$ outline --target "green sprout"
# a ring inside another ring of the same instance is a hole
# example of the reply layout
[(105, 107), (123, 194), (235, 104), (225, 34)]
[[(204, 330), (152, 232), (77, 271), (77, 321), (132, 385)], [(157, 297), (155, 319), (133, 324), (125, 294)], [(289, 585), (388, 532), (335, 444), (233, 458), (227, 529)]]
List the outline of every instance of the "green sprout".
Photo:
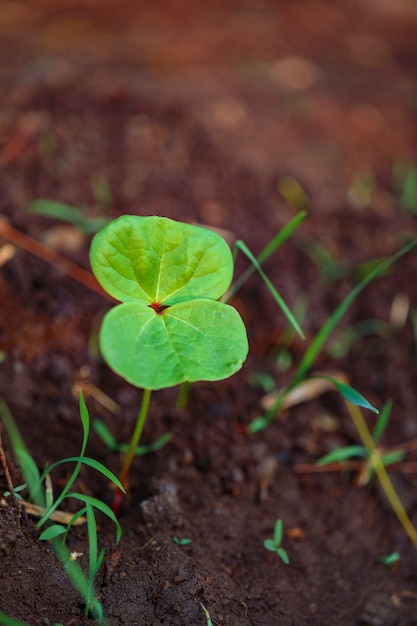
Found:
[(281, 546), (282, 539), (283, 535), (283, 524), (281, 519), (277, 519), (275, 525), (274, 529), (273, 538), (266, 539), (264, 542), (264, 547), (268, 550), (277, 554), (283, 562), (285, 564), (289, 564), (290, 561), (287, 552)]
[(13, 495), (17, 500), (23, 500), (22, 496), (20, 492), (24, 491), (27, 487), (26, 483), (22, 483), (24, 484), (19, 485), (8, 490), (7, 490), (3, 493), (4, 497), (8, 497)]
[[(104, 550), (98, 551), (95, 509), (106, 516), (116, 525), (116, 542), (121, 540), (121, 527), (114, 513), (108, 505), (93, 497), (70, 490), (77, 478), (83, 465), (94, 469), (123, 490), (123, 487), (115, 475), (100, 462), (85, 456), (90, 429), (90, 417), (82, 394), (80, 394), (79, 406), (83, 432), (83, 439), (79, 456), (66, 458), (50, 465), (41, 474), (34, 460), (29, 453), (10, 412), (4, 402), (0, 398), (0, 415), (10, 438), (14, 452), (22, 471), (26, 484), (15, 488), (10, 485), (9, 492), (21, 499), (20, 491), (27, 485), (30, 501), (34, 503), (41, 517), (35, 526), (39, 530), (45, 528), (38, 539), (50, 542), (57, 557), (65, 569), (72, 583), (85, 601), (85, 616), (91, 614), (99, 624), (107, 624), (101, 603), (99, 602), (94, 582), (104, 558)], [(86, 576), (63, 542), (70, 529), (84, 514), (86, 518), (88, 540), (89, 568)], [(64, 463), (76, 463), (74, 468), (59, 496), (54, 500), (49, 478), (50, 474), (55, 468)], [(60, 523), (51, 523), (59, 512), (57, 510), (61, 503), (69, 498), (82, 502), (83, 507), (70, 517), (65, 526)]]
[(388, 567), (390, 567), (394, 566), (399, 562), (400, 558), (400, 554), (397, 550), (387, 555), (384, 555), (376, 559), (376, 561), (381, 563)]
[(203, 611), (204, 615), (206, 619), (206, 625), (209, 626), (213, 626), (213, 622), (211, 618), (210, 614), (207, 608), (200, 602), (200, 605)]
[[(3, 626), (31, 626), (26, 622), (22, 621), (6, 615), (7, 614), (1, 613), (0, 614), (0, 625)], [(52, 626), (64, 626), (61, 624), (55, 624)], [(51, 623), (48, 621), (44, 623)]]
[[(365, 459), (365, 471), (362, 476), (361, 484), (368, 484), (375, 472), (374, 463), (374, 457), (371, 451), (368, 450), (365, 445), (355, 444), (335, 449), (317, 461), (318, 466), (338, 462), (342, 463), (356, 457)], [(372, 435), (373, 446), (376, 447), (387, 425), (390, 415), (392, 406), (392, 402), (388, 400), (385, 404), (379, 416)], [(385, 467), (403, 460), (406, 454), (403, 450), (395, 450), (380, 455), (380, 460)]]
[(247, 356), (248, 344), (245, 326), (238, 312), (231, 306), (219, 301), (230, 285), (233, 273), (233, 259), (231, 251), (222, 237), (207, 229), (156, 216), (144, 217), (127, 215), (114, 220), (94, 237), (90, 251), (91, 266), (98, 281), (109, 294), (120, 303), (105, 314), (100, 333), (100, 349), (105, 361), (116, 373), (135, 386), (144, 389), (142, 403), (120, 476), (120, 482), (126, 486), (130, 467), (144, 427), (152, 391), (198, 380), (217, 381), (228, 377), (240, 369)]
[(173, 542), (174, 543), (179, 546), (184, 546), (189, 545), (192, 541), (192, 539), (190, 538), (179, 538), (175, 536), (171, 538)]

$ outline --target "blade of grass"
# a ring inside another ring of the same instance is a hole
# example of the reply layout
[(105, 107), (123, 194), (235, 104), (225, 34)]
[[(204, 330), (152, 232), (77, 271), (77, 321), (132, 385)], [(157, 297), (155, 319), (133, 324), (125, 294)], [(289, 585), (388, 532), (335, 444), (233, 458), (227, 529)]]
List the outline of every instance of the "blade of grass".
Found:
[(366, 449), (361, 445), (350, 445), (342, 448), (336, 449), (317, 460), (316, 464), (320, 466), (336, 462), (342, 462), (358, 456), (364, 458), (366, 457)]
[[(25, 481), (28, 487), (30, 493), (36, 494), (39, 489), (39, 481), (40, 475), (36, 465), (29, 453), (11, 414), (6, 404), (2, 398), (0, 398), (0, 415), (8, 434), (17, 458), (18, 463), (21, 467), (25, 477)], [(44, 501), (42, 501), (39, 506), (44, 506)]]
[(342, 395), (342, 397), (354, 404), (363, 408), (370, 410), (375, 413), (379, 413), (378, 409), (377, 409), (367, 401), (365, 397), (349, 385), (338, 380), (330, 376), (318, 375), (320, 376), (314, 376), (311, 378), (323, 378), (329, 380), (340, 394)]
[(108, 505), (101, 501), (91, 496), (85, 494), (73, 493), (69, 493), (66, 497), (71, 497), (76, 499), (82, 502), (86, 505), (92, 506), (105, 515), (115, 524), (116, 528), (116, 535), (117, 543), (119, 543), (121, 537), (122, 531), (120, 524), (117, 518), (112, 510)]
[(393, 403), (392, 400), (388, 400), (384, 405), (379, 416), (372, 435), (373, 440), (376, 444), (381, 437), (385, 429), (389, 419)]
[[(257, 258), (257, 262), (261, 265), (276, 251), (278, 247), (284, 243), (291, 235), (305, 218), (307, 215), (307, 211), (300, 211), (291, 221), (282, 228), (279, 232), (267, 245), (262, 251)], [(226, 301), (230, 301), (246, 281), (255, 271), (256, 267), (252, 264), (236, 281), (232, 286), (230, 291), (227, 295)]]
[(407, 514), (389, 477), (371, 434), (368, 428), (365, 420), (358, 406), (353, 404), (348, 401), (345, 401), (347, 407), (360, 438), (367, 451), (371, 464), (377, 476), (383, 490), (392, 508), (410, 539), (417, 550), (417, 532), (415, 528)]
[[(41, 483), (46, 473), (49, 473), (58, 466), (66, 463), (75, 462), (82, 465), (86, 465), (96, 470), (111, 481), (116, 484), (119, 488), (123, 490), (122, 486), (115, 474), (100, 462), (89, 457), (81, 456), (74, 456), (65, 458), (54, 463), (47, 467), (41, 477)], [(57, 507), (64, 498), (62, 498), (62, 492), (53, 505), (55, 510)], [(67, 489), (64, 494), (67, 495)]]
[(376, 267), (359, 283), (355, 286), (325, 323), (315, 336), (304, 354), (293, 378), (290, 384), (286, 387), (282, 389), (273, 406), (269, 409), (265, 415), (257, 418), (249, 425), (249, 432), (258, 432), (268, 426), (274, 419), (281, 407), (286, 394), (300, 383), (309, 371), (319, 354), (329, 336), (348, 309), (351, 304), (367, 285), (383, 273), (399, 259), (414, 248), (417, 244), (417, 240), (413, 240), (412, 242), (404, 246), (396, 253), (381, 263)]
[(384, 272), (399, 259), (414, 248), (416, 246), (417, 241), (414, 241), (402, 248), (395, 254), (381, 263), (376, 267), (356, 285), (328, 319), (321, 329), (317, 333), (304, 355), (297, 370), (294, 381), (295, 384), (304, 377), (311, 367), (319, 354), (325, 342), (340, 320), (346, 312), (352, 303), (368, 284)]
[(261, 276), (273, 297), (283, 312), (287, 319), (301, 337), (304, 338), (304, 335), (297, 321), (286, 304), (277, 291), (263, 270), (259, 262), (242, 240), (238, 240), (235, 245), (240, 250), (249, 258), (255, 268)]
[[(71, 561), (69, 549), (62, 543), (62, 538), (58, 537), (51, 540), (53, 550), (74, 587), (86, 603), (91, 594), (90, 583), (83, 571), (76, 561)], [(0, 414), (8, 432), (14, 449), (16, 444), (21, 449), (25, 450), (27, 455), (29, 454), (18, 429), (8, 408), (4, 402), (0, 397)], [(103, 626), (108, 626), (108, 622), (104, 616), (102, 607), (97, 599), (91, 609), (91, 613), (98, 623)], [(26, 468), (24, 464), (21, 468), (25, 481), (29, 486), (31, 478), (30, 472), (26, 472)], [(41, 498), (37, 496), (35, 502), (38, 506), (43, 506)]]

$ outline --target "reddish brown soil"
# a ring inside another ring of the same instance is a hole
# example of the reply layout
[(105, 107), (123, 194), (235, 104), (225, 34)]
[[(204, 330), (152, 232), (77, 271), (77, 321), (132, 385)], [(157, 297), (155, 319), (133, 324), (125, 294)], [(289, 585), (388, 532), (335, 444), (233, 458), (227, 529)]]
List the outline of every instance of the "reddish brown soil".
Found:
[[(251, 350), (243, 369), (228, 381), (193, 386), (186, 411), (175, 409), (177, 389), (154, 393), (143, 442), (149, 443), (169, 430), (174, 437), (163, 450), (135, 461), (131, 479), (131, 495), (120, 518), (123, 530), (118, 567), (101, 570), (96, 586), (110, 625), (205, 625), (201, 603), (209, 610), (213, 624), (227, 626), (326, 625), (410, 626), (417, 623), (416, 552), (375, 482), (359, 489), (351, 472), (300, 473), (300, 464), (311, 464), (334, 447), (359, 441), (341, 398), (332, 392), (286, 411), (264, 432), (250, 436), (245, 428), (260, 412), (264, 391), (251, 383), (256, 373), (268, 372), (281, 385), (288, 382), (311, 339), (357, 281), (359, 263), (390, 255), (416, 234), (415, 211), (402, 209), (392, 170), (401, 163), (417, 163), (415, 114), (417, 98), (417, 13), (413, 3), (400, 0), (336, 2), (137, 2), (3, 1), (1, 10), (0, 212), (12, 225), (35, 239), (59, 247), (58, 221), (28, 214), (28, 202), (38, 198), (56, 199), (100, 214), (106, 201), (95, 201), (93, 188), (107, 179), (113, 196), (108, 214), (157, 214), (225, 229), (258, 253), (295, 214), (279, 193), (279, 182), (286, 175), (299, 181), (308, 194), (308, 216), (293, 238), (264, 265), (269, 276), (292, 308), (302, 299), (308, 304), (303, 324), (307, 340), (288, 343), (294, 363), (285, 375), (277, 369), (277, 351), (283, 343), (285, 320), (258, 276), (251, 277), (234, 301), (247, 325)], [(120, 441), (128, 441), (142, 396), (110, 372), (91, 348), (99, 318), (110, 303), (52, 265), (17, 247), (13, 258), (0, 267), (0, 346), (2, 354), (0, 393), (9, 407), (38, 466), (79, 452), (81, 433), (75, 384), (81, 368), (89, 367), (89, 380), (121, 406), (117, 417), (89, 396), (90, 415), (102, 418)], [(351, 325), (371, 318), (385, 322), (384, 332), (360, 337), (342, 359), (324, 349), (314, 368), (341, 371), (377, 408), (393, 398), (392, 419), (381, 443), (390, 448), (417, 438), (416, 348), (410, 319), (417, 306), (416, 257), (411, 252), (360, 296), (338, 327), (337, 338)], [(13, 497), (2, 497), (8, 483), (0, 466), (0, 610), (33, 626), (60, 623), (66, 626), (93, 623), (83, 616), (82, 602), (46, 544), (39, 541), (34, 518), (26, 518)], [(411, 519), (417, 524), (415, 457), (389, 472)], [(291, 562), (286, 566), (262, 547), (280, 516), (286, 532), (283, 543)], [(86, 469), (75, 487), (106, 502), (111, 498), (106, 481)], [(92, 434), (87, 453), (118, 473), (121, 462)], [(326, 247), (342, 276), (326, 276), (313, 260), (314, 242)], [(88, 269), (88, 237), (61, 252)], [(85, 528), (70, 533), (71, 549), (80, 552), (83, 567), (89, 563)], [(99, 541), (110, 556), (115, 549), (114, 526), (100, 518)], [(358, 201), (358, 176), (362, 171), (373, 176), (374, 191)], [(3, 428), (4, 448), (16, 486), (22, 479)], [(376, 561), (397, 549), (402, 557), (394, 570)], [(56, 491), (66, 478), (65, 469), (52, 475)], [(188, 546), (176, 546), (173, 536), (192, 539)], [(407, 317), (395, 317), (401, 295)], [(237, 275), (248, 265), (239, 257)]]

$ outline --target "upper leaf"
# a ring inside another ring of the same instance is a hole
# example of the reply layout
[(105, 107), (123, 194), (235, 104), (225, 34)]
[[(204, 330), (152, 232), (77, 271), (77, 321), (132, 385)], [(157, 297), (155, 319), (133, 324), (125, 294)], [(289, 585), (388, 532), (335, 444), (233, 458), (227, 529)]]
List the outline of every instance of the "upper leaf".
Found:
[(233, 260), (231, 251), (224, 239), (212, 231), (199, 227), (156, 216), (145, 217), (126, 215), (113, 221), (95, 236), (91, 244), (90, 257), (93, 272), (104, 289), (117, 300), (124, 302), (139, 300), (147, 304), (155, 303), (169, 305), (185, 300), (201, 298), (218, 299), (225, 293), (231, 281), (233, 272)]

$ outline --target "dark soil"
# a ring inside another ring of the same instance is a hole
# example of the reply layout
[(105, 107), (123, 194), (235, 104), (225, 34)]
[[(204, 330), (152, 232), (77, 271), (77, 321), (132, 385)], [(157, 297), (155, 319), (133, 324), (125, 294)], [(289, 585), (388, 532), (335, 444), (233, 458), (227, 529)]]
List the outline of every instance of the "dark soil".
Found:
[[(145, 2), (3, 1), (1, 9), (0, 212), (12, 226), (88, 268), (89, 240), (56, 220), (29, 214), (28, 203), (45, 197), (88, 209), (90, 215), (156, 214), (224, 229), (258, 253), (295, 214), (281, 195), (283, 177), (294, 177), (306, 191), (308, 216), (296, 233), (265, 265), (267, 273), (291, 307), (307, 304), (303, 325), (306, 341), (286, 337), (284, 317), (257, 275), (248, 280), (234, 301), (248, 328), (250, 355), (242, 370), (228, 381), (194, 384), (186, 410), (175, 409), (177, 389), (154, 393), (143, 442), (150, 443), (168, 430), (174, 437), (161, 451), (134, 460), (130, 495), (120, 516), (124, 536), (116, 549), (114, 525), (100, 517), (99, 544), (106, 548), (107, 559), (95, 582), (110, 625), (205, 625), (204, 604), (216, 626), (335, 625), (410, 626), (417, 623), (417, 553), (375, 482), (359, 488), (356, 472), (309, 472), (304, 468), (335, 447), (359, 442), (341, 397), (330, 392), (286, 411), (267, 430), (252, 436), (246, 427), (262, 410), (263, 389), (253, 383), (256, 374), (269, 373), (279, 386), (288, 382), (311, 339), (357, 281), (360, 263), (391, 255), (416, 234), (415, 205), (405, 203), (393, 173), (405, 163), (417, 163), (416, 125), (417, 79), (416, 8), (404, 0), (333, 2)], [(102, 296), (17, 245), (13, 257), (0, 268), (0, 345), (2, 352), (0, 391), (39, 467), (79, 452), (82, 433), (76, 400), (81, 368), (91, 416), (102, 418), (120, 442), (129, 440), (142, 395), (111, 373), (93, 350), (98, 321), (109, 304)], [(411, 252), (363, 292), (343, 319), (332, 339), (341, 339), (352, 325), (374, 318), (385, 324), (358, 338), (339, 359), (326, 347), (313, 369), (339, 371), (379, 409), (392, 397), (392, 417), (381, 443), (389, 448), (417, 438), (417, 378), (412, 316), (417, 306), (417, 258)], [(59, 622), (65, 626), (94, 623), (83, 615), (83, 604), (38, 531), (13, 497), (3, 497), (8, 483), (0, 466), (0, 610), (35, 626)], [(412, 451), (390, 474), (411, 519), (417, 524), (416, 458)], [(263, 548), (277, 518), (283, 519), (289, 566)], [(85, 470), (75, 488), (110, 503), (109, 485), (94, 472)], [(118, 473), (121, 461), (92, 433), (87, 453)], [(84, 527), (70, 532), (70, 546), (88, 566), (87, 532)], [(15, 486), (23, 480), (3, 428), (3, 443)], [(94, 398), (92, 383), (120, 405), (116, 416)], [(293, 362), (285, 374), (277, 367), (277, 352), (285, 343)], [(398, 549), (401, 559), (393, 569), (376, 560)], [(323, 246), (337, 263), (320, 266), (316, 244)], [(67, 476), (65, 467), (51, 476), (57, 492)], [(237, 262), (237, 277), (248, 264), (242, 256)], [(192, 539), (188, 546), (175, 545), (174, 537)], [(370, 428), (377, 418), (367, 412)]]

